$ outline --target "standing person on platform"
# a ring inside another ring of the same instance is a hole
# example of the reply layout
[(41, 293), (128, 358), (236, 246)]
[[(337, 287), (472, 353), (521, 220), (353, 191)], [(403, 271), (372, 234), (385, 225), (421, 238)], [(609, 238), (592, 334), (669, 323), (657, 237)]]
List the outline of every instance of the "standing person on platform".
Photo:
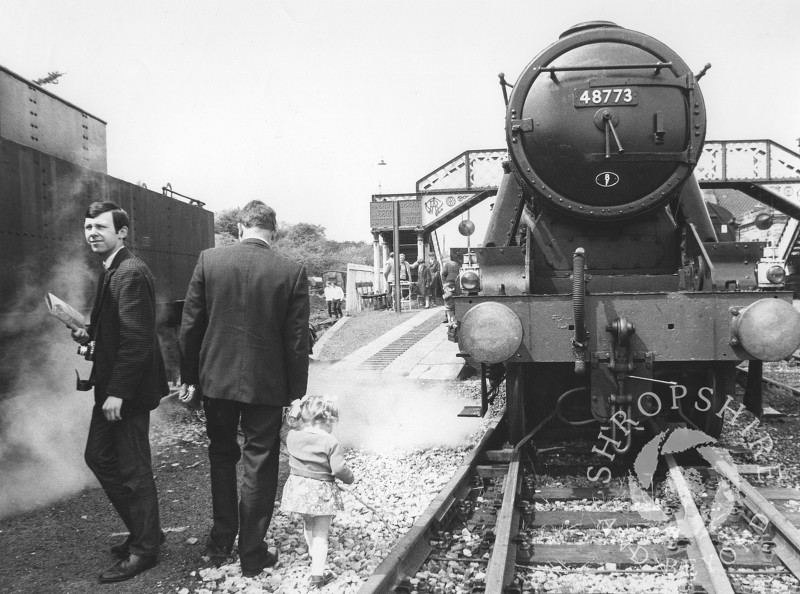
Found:
[(444, 304), (445, 302), (446, 318), (443, 323), (451, 324), (455, 321), (454, 312), (454, 297), (457, 292), (457, 281), (460, 270), (459, 264), (446, 255), (442, 265), (441, 277), (442, 281)]
[(428, 265), (431, 276), (431, 287), (430, 289), (432, 304), (436, 306), (437, 299), (441, 294), (441, 282), (440, 265), (434, 253), (432, 251), (429, 255)]
[(425, 298), (425, 308), (431, 308), (432, 277), (430, 269), (425, 262), (424, 258), (421, 258), (409, 267), (417, 269), (417, 295)]
[[(274, 210), (260, 201), (253, 201), (241, 208), (239, 227), (240, 243), (211, 249), (201, 253), (187, 292), (181, 327), (182, 375), (186, 384), (199, 384), (203, 399), (208, 437), (214, 526), (206, 540), (206, 553), (216, 562), (230, 557), (238, 533), (238, 551), (243, 575), (252, 578), (277, 562), (277, 554), (268, 550), (265, 539), (273, 514), (278, 478), (282, 408), (305, 394), (308, 374), (309, 336), (309, 303), (307, 274), (303, 266), (276, 252), (269, 246), (275, 235), (276, 217)], [(244, 461), (241, 493), (237, 500), (237, 463), (240, 458)], [(244, 435), (244, 447), (240, 448), (237, 438), (239, 427)]]
[[(395, 277), (394, 272), (394, 252), (390, 252), (388, 260), (384, 268), (384, 275), (387, 281), (390, 306), (393, 306)], [(401, 285), (401, 298), (402, 296), (402, 283), (410, 282), (411, 276), (411, 271), (410, 266), (405, 259), (405, 255), (401, 253), (399, 256), (399, 278)]]
[(324, 290), (324, 296), (326, 301), (328, 314), (329, 318), (334, 316), (334, 295), (335, 291), (334, 286), (334, 282), (330, 280), (327, 280)]
[(340, 285), (334, 283), (333, 288), (332, 294), (333, 300), (333, 310), (336, 318), (340, 318), (343, 316), (342, 307), (342, 303), (345, 298), (344, 292)]
[(111, 547), (111, 553), (120, 558), (119, 562), (98, 577), (101, 584), (127, 580), (156, 565), (164, 535), (160, 528), (158, 498), (152, 468), (149, 434), (150, 413), (168, 392), (165, 370), (156, 332), (156, 302), (153, 276), (146, 264), (128, 251), (124, 244), (130, 225), (128, 214), (113, 202), (94, 202), (85, 213), (84, 231), (91, 250), (101, 258), (105, 270), (101, 276), (88, 330), (73, 330), (74, 341), (94, 349), (90, 381), (94, 386), (94, 403), (85, 452), (86, 463), (95, 475), (129, 532), (125, 542)]

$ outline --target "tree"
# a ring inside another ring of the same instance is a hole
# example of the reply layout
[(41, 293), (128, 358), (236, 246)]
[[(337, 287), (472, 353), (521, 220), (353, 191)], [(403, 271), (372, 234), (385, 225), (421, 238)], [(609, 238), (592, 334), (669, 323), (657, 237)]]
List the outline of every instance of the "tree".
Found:
[[(273, 248), (305, 266), (310, 276), (321, 276), (324, 272), (333, 270), (345, 271), (348, 263), (367, 264), (372, 260), (372, 246), (364, 242), (339, 242), (326, 239), (324, 226), (301, 222), (296, 224), (279, 223), (273, 243)], [(216, 246), (235, 242), (238, 235), (237, 223), (240, 209), (236, 208), (217, 212), (215, 218)]]
[(282, 239), (297, 245), (317, 246), (319, 244), (324, 244), (327, 240), (325, 236), (325, 228), (321, 226), (301, 222), (294, 225), (285, 225), (286, 233)]
[(233, 209), (223, 210), (215, 213), (214, 223), (215, 233), (228, 233), (234, 237), (238, 237), (238, 229), (237, 225), (239, 221), (240, 212), (241, 208), (235, 208)]

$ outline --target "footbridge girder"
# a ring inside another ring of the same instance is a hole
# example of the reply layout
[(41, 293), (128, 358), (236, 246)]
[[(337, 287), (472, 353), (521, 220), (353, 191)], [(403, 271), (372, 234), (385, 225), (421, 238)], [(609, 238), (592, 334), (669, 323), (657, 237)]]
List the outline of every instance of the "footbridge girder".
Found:
[[(375, 239), (376, 277), (380, 261), (388, 254), (389, 233), (393, 230), (393, 202), (400, 202), (400, 232), (406, 238), (416, 237), (419, 254), (438, 228), (487, 198), (496, 194), (504, 173), (502, 163), (508, 159), (508, 151), (503, 149), (466, 150), (419, 179), (413, 193), (373, 195), (370, 210), (372, 232)], [(791, 217), (789, 226), (794, 231), (800, 218), (800, 155), (769, 139), (745, 140), (706, 141), (694, 174), (703, 189), (724, 188), (736, 189)], [(796, 247), (797, 233), (784, 231), (781, 243), (792, 237), (788, 252)]]
[(795, 219), (800, 219), (800, 155), (771, 140), (740, 140), (736, 141), (707, 141), (694, 173), (701, 187), (709, 189), (726, 188), (738, 190), (771, 207)]

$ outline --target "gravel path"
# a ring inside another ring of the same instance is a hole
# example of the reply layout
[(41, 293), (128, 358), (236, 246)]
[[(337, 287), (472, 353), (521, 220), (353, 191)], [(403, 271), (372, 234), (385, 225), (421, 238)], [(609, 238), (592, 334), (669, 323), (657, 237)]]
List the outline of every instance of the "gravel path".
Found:
[[(422, 447), (394, 447), (387, 442), (381, 450), (349, 449), (345, 455), (356, 477), (356, 484), (342, 487), (345, 511), (337, 515), (332, 525), (329, 540), (328, 567), (338, 576), (323, 591), (349, 594), (357, 591), (389, 552), (395, 543), (413, 524), (452, 476), (470, 450), (479, 440), (492, 418), (500, 414), (504, 404), (499, 397), (485, 419), (464, 425), (464, 433), (453, 443), (438, 446), (427, 443)], [(292, 594), (308, 591), (310, 561), (302, 533), (302, 521), (296, 516), (276, 512), (270, 531), (269, 545), (279, 550), (279, 562), (256, 578), (243, 578), (237, 562), (192, 573), (204, 583), (191, 590), (187, 589), (179, 594), (222, 594), (226, 592)], [(478, 382), (470, 381), (440, 392), (441, 399), (458, 401), (459, 405), (479, 401), (480, 387)], [(447, 440), (454, 441), (452, 433)]]

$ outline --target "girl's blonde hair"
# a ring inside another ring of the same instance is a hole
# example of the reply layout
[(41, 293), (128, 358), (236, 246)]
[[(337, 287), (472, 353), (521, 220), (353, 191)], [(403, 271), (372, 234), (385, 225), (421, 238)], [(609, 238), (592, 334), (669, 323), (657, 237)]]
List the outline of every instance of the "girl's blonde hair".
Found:
[(298, 428), (314, 424), (316, 422), (324, 422), (333, 423), (338, 421), (339, 413), (338, 403), (336, 397), (327, 394), (320, 396), (313, 396), (307, 395), (300, 399), (297, 399), (292, 402), (286, 414), (286, 422), (293, 428)]

